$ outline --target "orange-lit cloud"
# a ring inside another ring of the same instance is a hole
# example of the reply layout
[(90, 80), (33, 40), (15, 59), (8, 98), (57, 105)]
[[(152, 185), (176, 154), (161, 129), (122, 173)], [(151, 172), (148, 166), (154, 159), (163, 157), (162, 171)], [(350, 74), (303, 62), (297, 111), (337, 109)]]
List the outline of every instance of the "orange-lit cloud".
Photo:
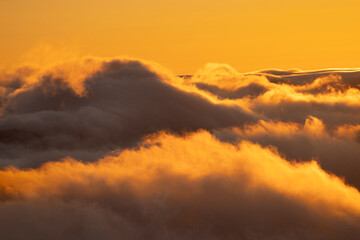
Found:
[(225, 142), (237, 143), (243, 140), (245, 140), (260, 144), (265, 147), (268, 146), (273, 146), (279, 151), (281, 155), (292, 161), (311, 161), (315, 159), (321, 166), (325, 170), (343, 178), (348, 183), (360, 189), (360, 179), (358, 174), (360, 153), (360, 143), (358, 139), (359, 130), (359, 126), (344, 125), (334, 129), (327, 129), (322, 121), (309, 115), (309, 117), (304, 124), (277, 122), (266, 122), (261, 120), (257, 124), (247, 125), (241, 128), (224, 129), (220, 129), (213, 132), (219, 139)]
[(184, 84), (191, 84), (204, 91), (212, 94), (225, 101), (231, 101), (256, 113), (261, 114), (269, 120), (290, 121), (303, 123), (309, 115), (323, 120), (326, 124), (334, 126), (335, 125), (350, 124), (355, 125), (360, 122), (360, 115), (356, 113), (360, 112), (360, 97), (359, 72), (357, 69), (351, 70), (323, 70), (306, 72), (298, 70), (288, 71), (272, 70), (243, 74), (237, 72), (229, 66), (221, 64), (210, 64), (196, 74), (189, 80), (184, 80)]
[[(37, 236), (41, 239), (54, 234), (60, 234), (64, 237), (86, 239), (89, 233), (99, 236), (103, 233), (111, 239), (121, 235), (130, 238), (173, 238), (177, 239), (234, 238), (286, 238), (296, 235), (295, 239), (307, 238), (335, 239), (349, 233), (349, 239), (355, 239), (360, 230), (360, 193), (354, 188), (345, 185), (342, 180), (323, 171), (315, 162), (305, 163), (289, 163), (272, 150), (247, 142), (242, 142), (236, 146), (220, 142), (206, 132), (200, 132), (185, 138), (161, 134), (157, 137), (146, 141), (145, 146), (137, 150), (127, 150), (116, 156), (105, 158), (96, 163), (81, 163), (70, 159), (63, 162), (49, 163), (38, 169), (28, 170), (9, 169), (1, 171), (1, 190), (0, 219), (7, 224), (1, 226), (0, 236), (5, 237), (9, 234), (18, 238), (26, 234)], [(55, 223), (54, 219), (62, 220)]]
[(358, 175), (360, 167), (360, 75), (357, 69), (308, 71), (294, 70), (266, 70), (243, 74), (228, 65), (211, 63), (192, 76), (178, 76), (156, 63), (137, 59), (121, 58), (106, 59), (89, 57), (44, 67), (27, 66), (0, 72), (0, 223), (0, 235), (1, 239), (71, 239), (227, 239), (343, 239), (356, 239), (360, 234), (360, 179)]

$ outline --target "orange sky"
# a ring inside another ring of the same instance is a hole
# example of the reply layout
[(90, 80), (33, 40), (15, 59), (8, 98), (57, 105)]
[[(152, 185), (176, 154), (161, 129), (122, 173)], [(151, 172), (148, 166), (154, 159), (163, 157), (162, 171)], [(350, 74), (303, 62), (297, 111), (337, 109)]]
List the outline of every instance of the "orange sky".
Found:
[(223, 62), (231, 65), (241, 72), (251, 71), (266, 68), (292, 68), (311, 69), (337, 67), (359, 67), (360, 13), (360, 2), (356, 0), (240, 0), (207, 1), (203, 0), (64, 0), (60, 1), (48, 0), (2, 0), (0, 4), (0, 65), (7, 66), (26, 60), (49, 61), (55, 58), (67, 58), (75, 56), (88, 55), (107, 57), (123, 55), (156, 61), (178, 73), (191, 74), (208, 62)]

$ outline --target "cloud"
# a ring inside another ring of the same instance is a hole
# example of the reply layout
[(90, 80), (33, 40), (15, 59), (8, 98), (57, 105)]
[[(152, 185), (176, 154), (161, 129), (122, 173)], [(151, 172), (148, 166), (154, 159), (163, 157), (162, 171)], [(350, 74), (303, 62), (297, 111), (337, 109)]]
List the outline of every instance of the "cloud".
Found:
[(310, 116), (304, 124), (260, 121), (259, 123), (248, 125), (242, 128), (237, 128), (216, 130), (212, 133), (223, 141), (235, 144), (241, 141), (245, 140), (260, 144), (265, 147), (268, 146), (273, 146), (284, 156), (288, 159), (299, 162), (316, 160), (321, 166), (325, 170), (345, 179), (346, 182), (360, 189), (360, 180), (358, 170), (360, 167), (360, 144), (358, 140), (360, 126), (342, 126), (331, 130), (326, 129), (322, 121), (316, 118)]
[(267, 70), (241, 74), (227, 64), (208, 64), (192, 76), (177, 76), (156, 63), (136, 59), (122, 58), (107, 59), (87, 58), (44, 67), (27, 66), (0, 72), (0, 223), (0, 239), (272, 239), (356, 239), (360, 234), (360, 179), (358, 175), (360, 154), (360, 90), (358, 69), (332, 69), (312, 71), (290, 70)]
[(175, 133), (180, 133), (202, 129), (213, 129), (221, 127), (240, 125), (247, 122), (253, 122), (256, 118), (252, 113), (238, 106), (212, 102), (198, 94), (194, 92), (187, 92), (173, 86), (168, 83), (173, 76), (164, 71), (157, 70), (155, 66), (135, 60), (112, 60), (104, 61), (90, 59), (74, 66), (70, 64), (58, 66), (54, 69), (48, 69), (37, 75), (30, 84), (25, 80), (18, 80), (26, 83), (20, 88), (6, 96), (2, 108), (2, 115), (0, 121), (0, 162), (1, 166), (12, 165), (23, 167), (33, 167), (49, 160), (54, 160), (68, 156), (76, 157), (86, 161), (93, 161), (112, 150), (136, 145), (142, 137), (160, 130), (168, 130)]
[(239, 239), (337, 239), (345, 236), (349, 239), (356, 239), (360, 230), (360, 195), (357, 190), (344, 184), (340, 179), (323, 171), (315, 162), (305, 163), (290, 163), (271, 150), (245, 141), (236, 146), (220, 142), (206, 132), (199, 132), (186, 138), (163, 134), (147, 140), (148, 146), (135, 150), (127, 150), (117, 156), (107, 157), (96, 163), (82, 163), (72, 160), (55, 163), (48, 163), (39, 169), (27, 170), (10, 169), (1, 171), (2, 202), (0, 206), (1, 218), (0, 236), (5, 239), (13, 238), (18, 240), (26, 235), (27, 239), (46, 239), (56, 237), (60, 239), (95, 239), (101, 236), (110, 239), (116, 239), (120, 236), (129, 239), (142, 239), (146, 238), (163, 239)]
[(184, 80), (184, 84), (193, 85), (202, 90), (221, 99), (226, 99), (250, 110), (262, 116), (262, 119), (290, 122), (304, 123), (308, 115), (321, 119), (328, 126), (332, 127), (346, 124), (350, 124), (354, 125), (360, 123), (360, 83), (359, 85), (360, 75), (359, 70), (337, 70), (301, 71), (297, 70), (289, 71), (272, 70), (241, 74), (229, 66), (224, 64), (209, 64), (197, 72), (192, 78)]
[(255, 74), (265, 75), (271, 82), (278, 83), (284, 83), (292, 85), (299, 86), (310, 85), (315, 82), (319, 79), (326, 78), (330, 76), (338, 76), (338, 81), (340, 81), (342, 85), (337, 85), (338, 87), (343, 88), (355, 88), (359, 89), (360, 87), (359, 81), (360, 75), (360, 69), (326, 69), (324, 70), (307, 71), (295, 70), (286, 72), (281, 70), (269, 70), (261, 71)]

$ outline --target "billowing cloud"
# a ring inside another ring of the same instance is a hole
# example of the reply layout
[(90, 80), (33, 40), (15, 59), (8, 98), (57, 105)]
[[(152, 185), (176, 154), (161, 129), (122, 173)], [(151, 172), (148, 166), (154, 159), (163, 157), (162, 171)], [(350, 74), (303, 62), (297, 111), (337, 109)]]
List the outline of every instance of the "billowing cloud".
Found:
[(96, 163), (85, 164), (72, 160), (56, 163), (48, 163), (39, 169), (29, 170), (8, 169), (0, 172), (2, 192), (2, 202), (0, 206), (1, 218), (0, 237), (5, 238), (10, 235), (16, 238), (43, 239), (57, 237), (61, 239), (95, 239), (104, 236), (108, 239), (116, 239), (120, 236), (128, 239), (234, 239), (337, 239), (345, 236), (349, 239), (356, 239), (360, 232), (360, 193), (355, 189), (344, 184), (342, 180), (326, 173), (314, 162), (306, 163), (289, 163), (272, 150), (247, 142), (243, 142), (235, 146), (217, 141), (209, 133), (201, 132), (185, 138), (164, 135), (148, 140), (145, 147), (135, 150), (124, 151), (120, 155), (105, 158)]
[(156, 63), (133, 59), (88, 59), (55, 65), (47, 68), (25, 67), (0, 73), (0, 235), (1, 239), (251, 239), (357, 239), (360, 234), (360, 161), (360, 74), (358, 69), (338, 69), (311, 71), (289, 70), (266, 70), (242, 74), (226, 64), (208, 64), (194, 75), (176, 76)]
[(241, 141), (245, 140), (260, 144), (263, 146), (272, 146), (276, 147), (278, 151), (290, 160), (297, 161), (310, 161), (315, 159), (325, 170), (344, 178), (346, 182), (360, 189), (360, 178), (358, 172), (360, 168), (360, 144), (358, 140), (360, 125), (354, 126), (342, 126), (338, 128), (327, 130), (321, 120), (310, 116), (303, 125), (295, 123), (271, 122), (260, 121), (259, 123), (246, 126), (242, 128), (223, 129), (214, 131), (214, 135), (224, 142), (230, 142), (235, 144)]
[(360, 76), (359, 70), (328, 70), (308, 72), (296, 71), (263, 71), (245, 74), (241, 74), (229, 66), (222, 64), (209, 64), (189, 79), (183, 81), (187, 84), (191, 84), (222, 99), (231, 99), (239, 105), (247, 108), (271, 120), (304, 123), (308, 116), (310, 115), (323, 120), (326, 124), (332, 127), (345, 124), (358, 124), (360, 120)]
[[(256, 118), (252, 113), (235, 104), (229, 105), (212, 102), (199, 94), (184, 91), (173, 86), (168, 83), (173, 76), (155, 69), (155, 67), (135, 60), (117, 60), (101, 61), (88, 59), (83, 63), (69, 69), (68, 65), (44, 71), (37, 75), (34, 81), (26, 84), (26, 79), (13, 78), (25, 84), (6, 96), (2, 105), (2, 115), (0, 121), (0, 166), (13, 165), (21, 167), (34, 167), (50, 159), (54, 160), (68, 156), (78, 157), (85, 161), (94, 160), (111, 150), (136, 145), (142, 137), (160, 130), (167, 130), (178, 133), (200, 129), (213, 129), (221, 127), (237, 126), (247, 122), (253, 122)], [(86, 72), (87, 67), (93, 71)]]

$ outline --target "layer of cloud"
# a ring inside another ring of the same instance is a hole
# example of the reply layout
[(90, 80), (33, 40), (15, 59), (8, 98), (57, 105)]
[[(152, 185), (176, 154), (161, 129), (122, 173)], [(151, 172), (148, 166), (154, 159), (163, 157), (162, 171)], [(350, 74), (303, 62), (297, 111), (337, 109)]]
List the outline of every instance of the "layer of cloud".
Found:
[(325, 124), (332, 127), (345, 124), (350, 124), (354, 125), (360, 123), (360, 72), (357, 70), (328, 70), (307, 72), (299, 71), (265, 71), (243, 74), (239, 73), (234, 69), (227, 65), (221, 64), (208, 64), (191, 78), (183, 80), (185, 84), (193, 85), (202, 90), (210, 93), (216, 96), (220, 99), (224, 99), (236, 103), (240, 106), (245, 107), (271, 120), (278, 121), (293, 122), (304, 123), (308, 116), (310, 115), (323, 120)]
[(113, 239), (123, 238), (130, 239), (290, 239), (356, 239), (360, 232), (360, 193), (355, 189), (346, 185), (338, 178), (325, 172), (314, 162), (300, 164), (288, 162), (273, 151), (248, 142), (243, 142), (236, 146), (219, 142), (207, 132), (200, 132), (185, 138), (162, 134), (146, 142), (146, 146), (136, 150), (125, 151), (117, 156), (105, 158), (98, 162), (85, 164), (72, 160), (56, 163), (48, 163), (39, 169), (29, 170), (8, 169), (0, 172), (2, 189), (0, 209), (1, 216), (0, 236), (5, 239), (20, 239), (24, 237), (28, 239), (96, 239), (100, 238)]
[(156, 63), (133, 59), (88, 59), (64, 63), (45, 68), (25, 67), (0, 73), (0, 168), (0, 239), (266, 239), (357, 239), (360, 234), (360, 179), (358, 175), (360, 167), (360, 74), (357, 69), (338, 69), (311, 71), (289, 70), (267, 70), (242, 74), (226, 64), (208, 64), (192, 76), (176, 76)]

